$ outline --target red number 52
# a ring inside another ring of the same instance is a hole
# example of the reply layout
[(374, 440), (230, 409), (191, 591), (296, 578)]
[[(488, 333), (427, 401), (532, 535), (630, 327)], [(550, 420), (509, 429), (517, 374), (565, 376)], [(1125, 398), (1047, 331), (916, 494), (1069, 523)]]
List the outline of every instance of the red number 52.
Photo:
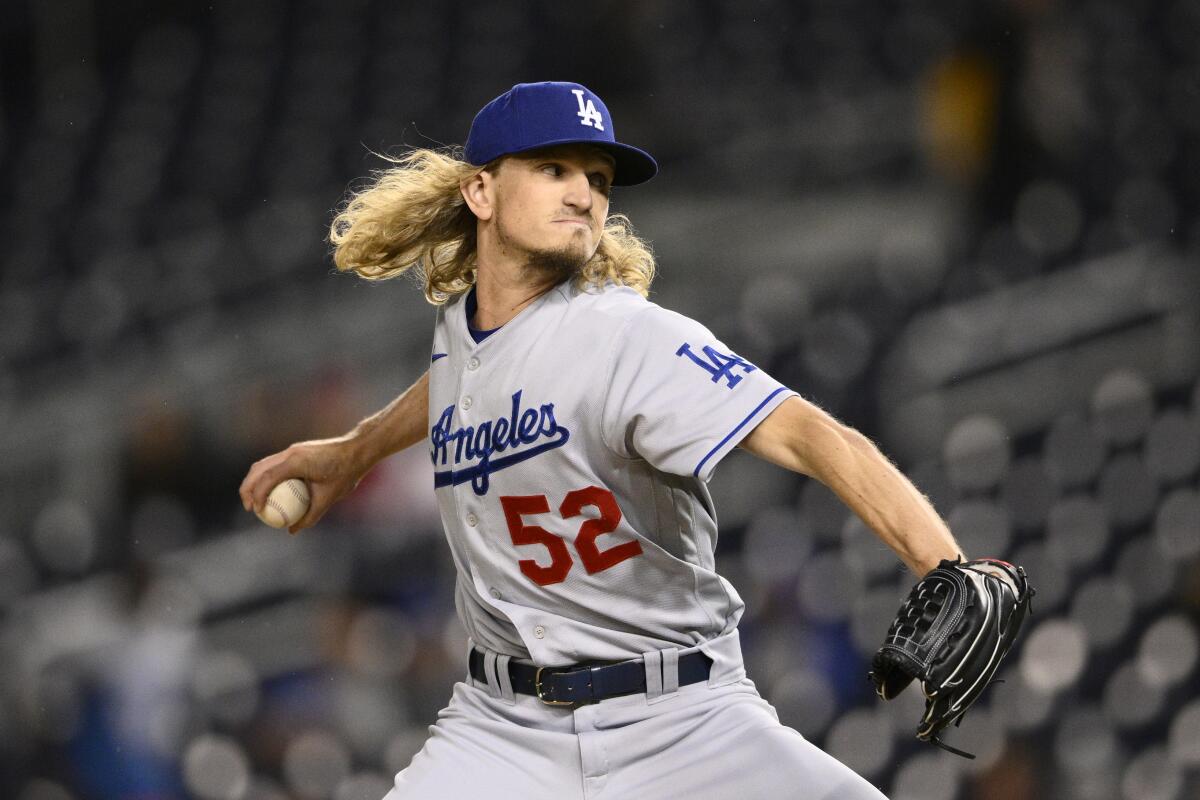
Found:
[[(584, 519), (574, 540), (574, 547), (588, 573), (595, 574), (643, 552), (639, 541), (630, 541), (601, 550), (596, 543), (597, 537), (615, 530), (623, 516), (612, 493), (604, 488), (592, 486), (568, 493), (558, 509), (564, 520), (579, 516), (585, 507), (592, 506), (599, 512), (599, 517)], [(550, 555), (550, 565), (543, 566), (533, 559), (519, 560), (520, 570), (532, 581), (543, 586), (563, 582), (574, 564), (564, 540), (539, 526), (524, 523), (523, 516), (550, 512), (549, 500), (545, 495), (501, 496), (500, 500), (512, 541), (516, 545), (542, 545)]]

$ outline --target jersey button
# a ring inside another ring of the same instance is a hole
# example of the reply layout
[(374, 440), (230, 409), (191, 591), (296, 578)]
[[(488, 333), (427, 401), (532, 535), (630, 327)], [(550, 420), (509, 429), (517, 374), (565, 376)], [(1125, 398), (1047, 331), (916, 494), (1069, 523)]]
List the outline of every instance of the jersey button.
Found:
[(501, 599), (501, 594), (496, 588), (491, 588), (488, 593), (495, 599)]
[(474, 371), (479, 367), (480, 363), (479, 358), (473, 357), (467, 361), (466, 365), (468, 370)]
[(471, 396), (466, 396), (460, 401), (460, 406), (463, 411), (470, 409), (473, 403)]
[(533, 630), (534, 634), (536, 638), (540, 639), (544, 638), (545, 634), (545, 629), (542, 625), (537, 625)]
[(469, 527), (474, 527), (478, 524), (478, 520), (477, 516), (472, 513), (468, 513), (466, 516), (466, 521)]

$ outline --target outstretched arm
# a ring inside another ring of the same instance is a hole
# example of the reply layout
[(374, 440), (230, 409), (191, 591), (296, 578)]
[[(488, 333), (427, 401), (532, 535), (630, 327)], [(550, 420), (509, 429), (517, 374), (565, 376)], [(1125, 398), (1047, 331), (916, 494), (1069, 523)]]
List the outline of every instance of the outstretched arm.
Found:
[(420, 379), (383, 409), (357, 424), (353, 430), (339, 437), (296, 443), (281, 452), (268, 456), (253, 464), (238, 491), (246, 511), (261, 509), (272, 488), (287, 478), (302, 478), (308, 482), (312, 498), (309, 511), (288, 530), (292, 533), (313, 525), (339, 500), (353, 490), (358, 483), (379, 461), (420, 441), (425, 436), (428, 416), (428, 371)]
[(818, 407), (799, 397), (792, 397), (781, 404), (742, 441), (740, 446), (752, 454), (778, 465), (817, 479), (834, 491), (917, 575), (923, 576), (943, 559), (952, 559), (962, 554), (949, 529), (920, 491), (862, 434), (840, 423)]

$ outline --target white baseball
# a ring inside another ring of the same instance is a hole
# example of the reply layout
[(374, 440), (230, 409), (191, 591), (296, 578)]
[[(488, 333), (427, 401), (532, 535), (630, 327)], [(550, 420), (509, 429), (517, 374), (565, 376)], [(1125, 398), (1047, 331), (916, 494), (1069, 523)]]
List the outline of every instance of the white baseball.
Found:
[(275, 486), (270, 493), (262, 510), (257, 515), (266, 524), (275, 528), (286, 528), (300, 520), (307, 511), (310, 504), (310, 494), (306, 483), (302, 479), (291, 478)]

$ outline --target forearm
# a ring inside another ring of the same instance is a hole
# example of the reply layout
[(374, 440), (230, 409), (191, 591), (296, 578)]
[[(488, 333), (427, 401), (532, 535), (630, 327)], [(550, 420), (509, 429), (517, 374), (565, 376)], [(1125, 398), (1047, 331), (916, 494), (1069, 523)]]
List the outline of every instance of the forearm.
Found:
[(359, 423), (344, 438), (354, 444), (355, 458), (365, 470), (387, 457), (413, 445), (425, 438), (428, 421), (428, 371), (421, 378), (384, 408)]
[(935, 567), (941, 559), (963, 555), (951, 532), (927, 499), (878, 449), (871, 441), (857, 431), (832, 421), (818, 421), (807, 426), (810, 447), (823, 455), (810, 463), (809, 473), (833, 490), (917, 575), (923, 575)]
[(294, 477), (307, 481), (311, 494), (311, 503), (304, 517), (288, 528), (293, 533), (316, 524), (332, 505), (351, 492), (366, 473), (381, 460), (420, 441), (424, 437), (428, 414), (428, 372), (406, 391), (377, 413), (359, 423), (352, 431), (339, 437), (296, 443), (284, 450), (254, 462), (238, 490), (245, 510), (261, 510), (271, 489), (284, 479)]
[(834, 491), (915, 573), (922, 576), (944, 559), (952, 559), (962, 554), (950, 531), (926, 498), (866, 437), (836, 420), (818, 407), (798, 397), (792, 397), (781, 404), (743, 440), (741, 446), (758, 457), (817, 479)]

